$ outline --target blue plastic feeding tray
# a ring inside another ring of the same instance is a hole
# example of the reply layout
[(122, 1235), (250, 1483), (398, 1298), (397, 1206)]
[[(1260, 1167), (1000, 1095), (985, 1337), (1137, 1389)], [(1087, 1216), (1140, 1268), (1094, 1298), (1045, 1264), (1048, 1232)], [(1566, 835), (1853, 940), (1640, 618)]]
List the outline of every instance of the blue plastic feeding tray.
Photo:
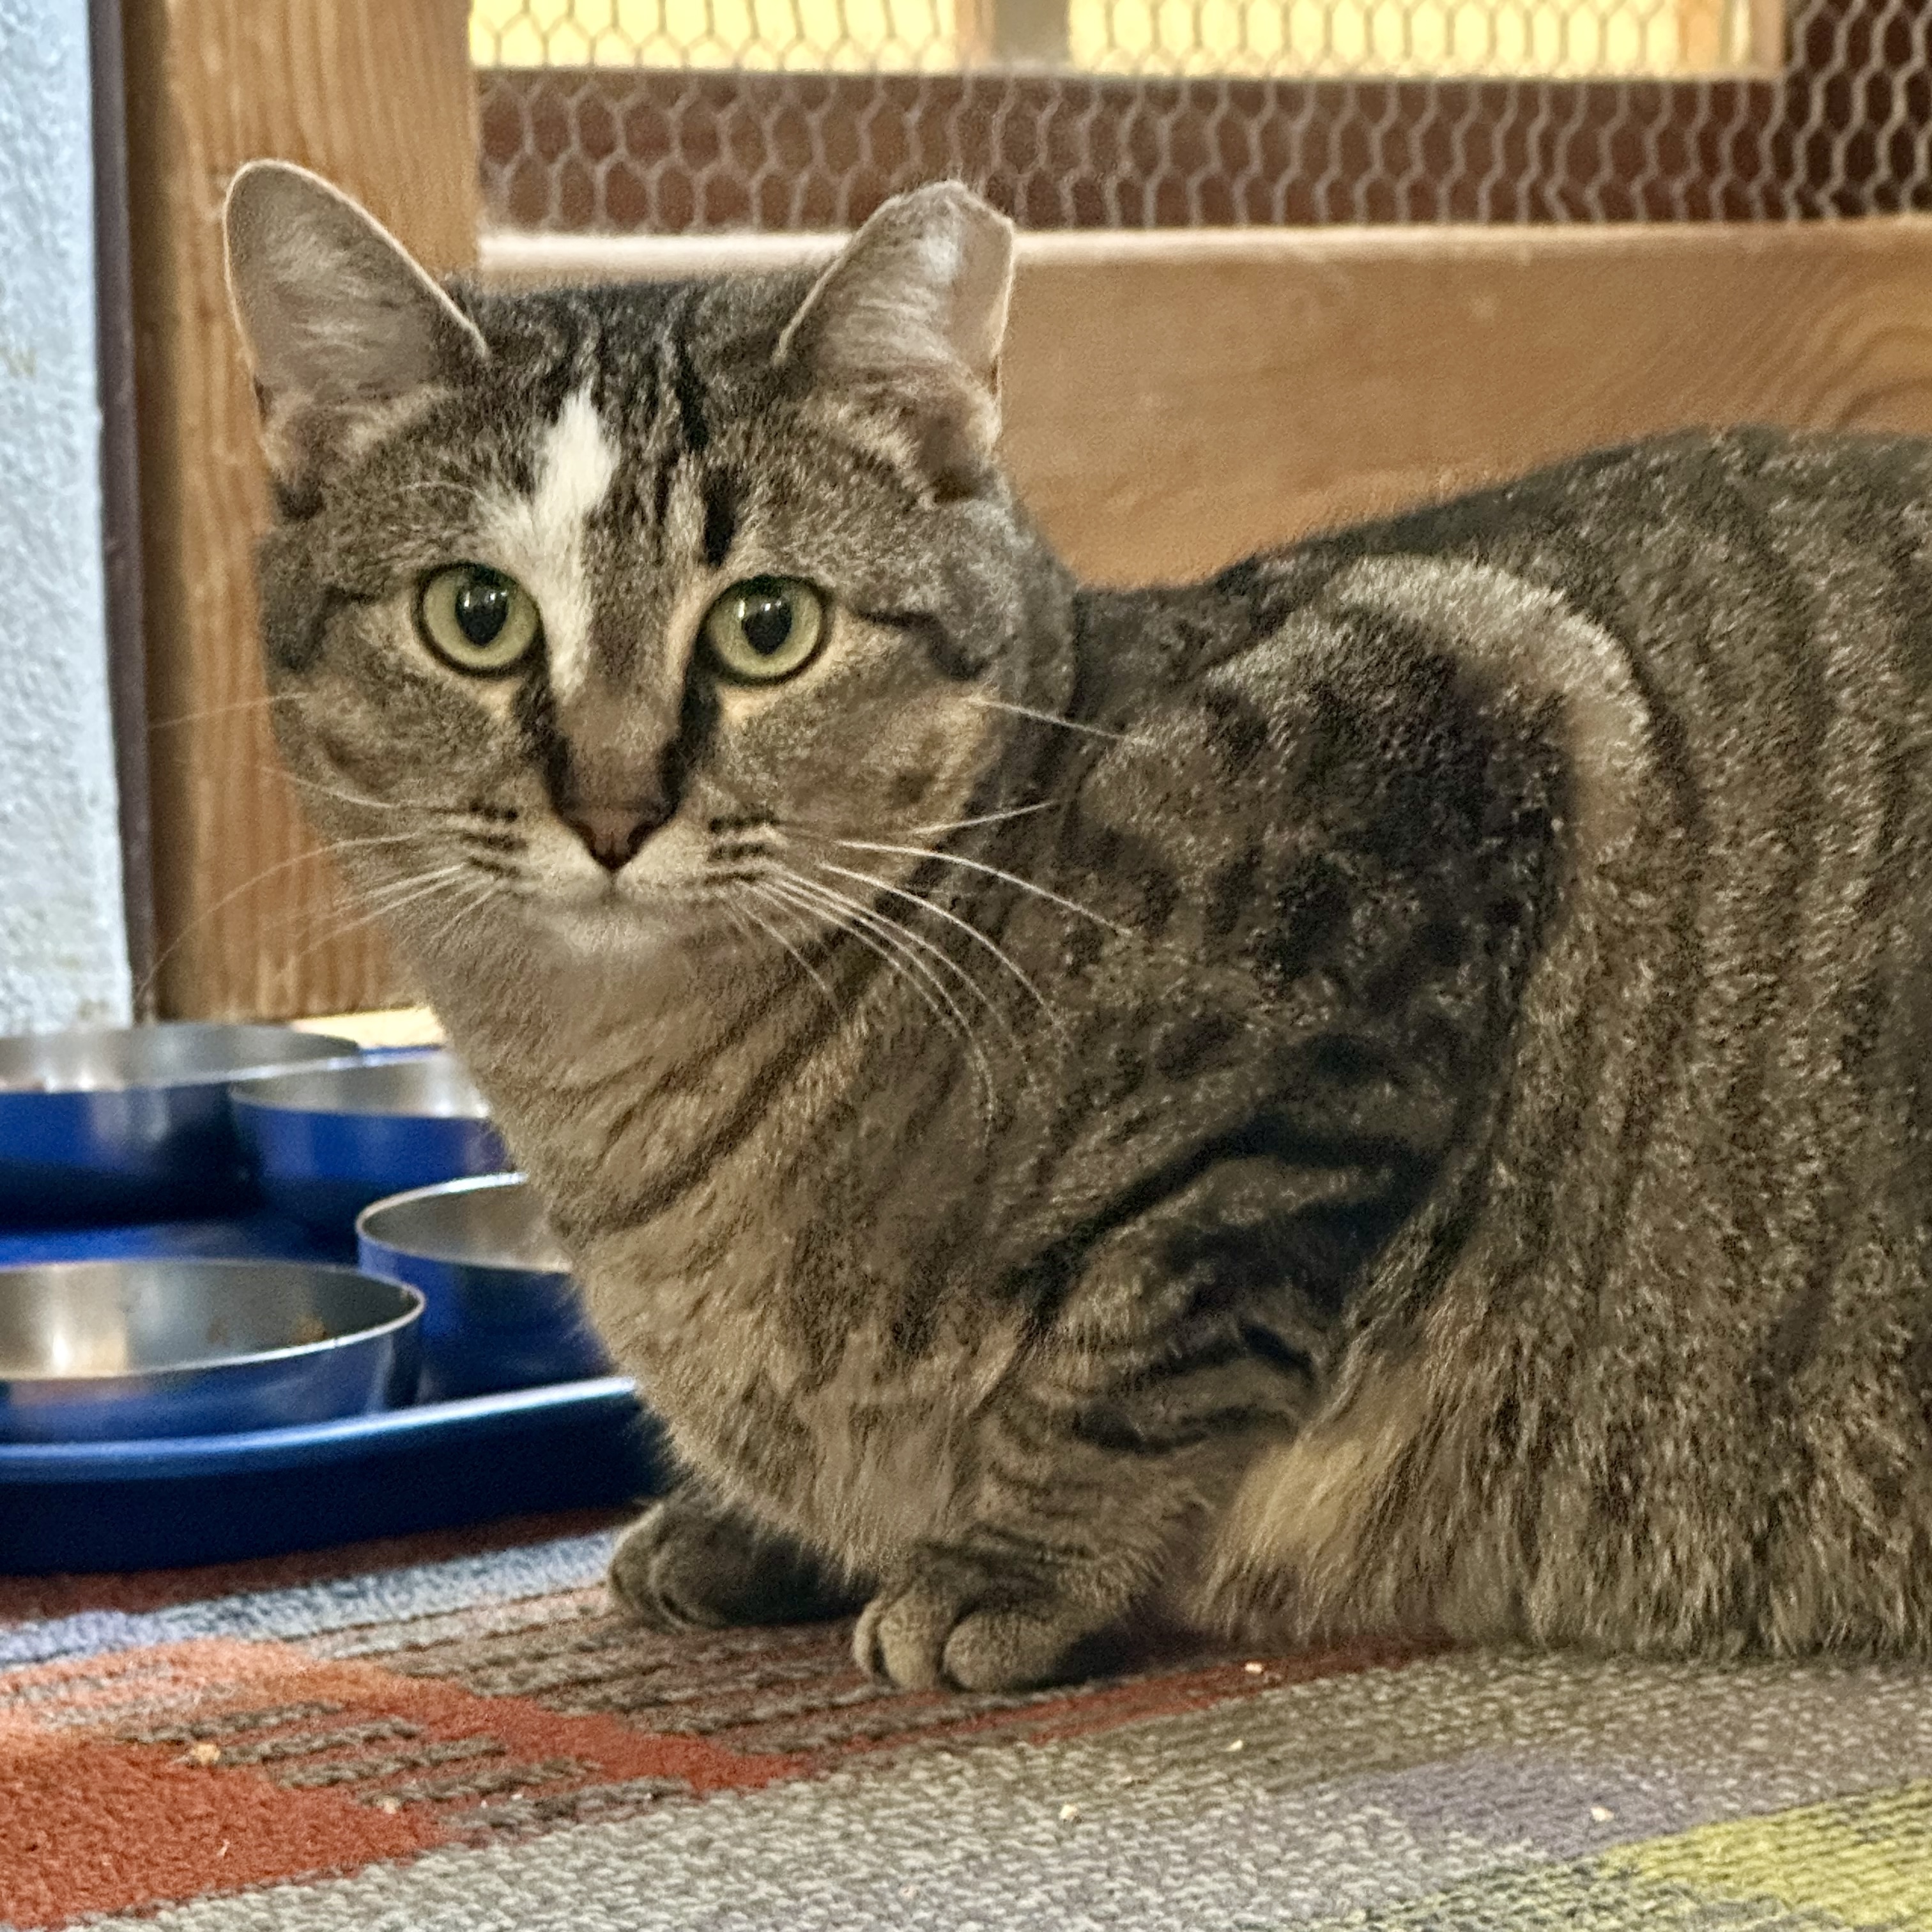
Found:
[(0, 1572), (17, 1574), (132, 1570), (233, 1561), (564, 1508), (627, 1504), (663, 1486), (657, 1431), (628, 1378), (611, 1378), (404, 1408), (330, 1422), (238, 1434), (104, 1442), (0, 1444)]
[[(666, 1479), (660, 1429), (628, 1378), (603, 1376), (499, 1391), (464, 1400), (426, 1400), (383, 1412), (238, 1432), (79, 1442), (0, 1442), (0, 1574), (133, 1570), (232, 1561), (566, 1508), (627, 1505), (658, 1491)], [(234, 1220), (0, 1233), (0, 1264), (148, 1256), (326, 1258), (334, 1244), (297, 1223), (261, 1212)]]
[(450, 1053), (434, 1048), (412, 1054), (356, 1058), (233, 1084), (230, 1091), (238, 1132), (268, 1207), (308, 1226), (349, 1241), (358, 1214), (373, 1202), (394, 1194), (464, 1177), (501, 1172), (509, 1165), (502, 1144), (488, 1122), (487, 1105)]
[(276, 1025), (174, 1023), (118, 1029), (85, 1029), (0, 1040), (0, 1225), (45, 1226), (106, 1219), (130, 1221), (235, 1211), (254, 1199), (254, 1191), (236, 1135), (226, 1084), (239, 1076), (355, 1053), (353, 1042)]
[(58, 1262), (175, 1258), (206, 1259), (250, 1258), (353, 1262), (353, 1241), (347, 1247), (302, 1226), (268, 1213), (258, 1211), (236, 1217), (116, 1224), (86, 1224), (51, 1228), (0, 1228), (0, 1268)]

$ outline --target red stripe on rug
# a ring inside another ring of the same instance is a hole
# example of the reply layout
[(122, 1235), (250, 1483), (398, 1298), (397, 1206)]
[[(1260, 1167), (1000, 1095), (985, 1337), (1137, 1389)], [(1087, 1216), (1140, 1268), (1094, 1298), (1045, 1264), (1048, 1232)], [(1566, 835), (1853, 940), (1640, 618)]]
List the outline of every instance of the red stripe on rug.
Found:
[(15, 1670), (0, 1676), (0, 1922), (28, 1928), (62, 1924), (85, 1912), (141, 1909), (408, 1858), (436, 1845), (488, 1842), (724, 1791), (747, 1792), (850, 1764), (880, 1776), (906, 1748), (1042, 1744), (1225, 1703), (1298, 1682), (1402, 1664), (1429, 1651), (1378, 1643), (1270, 1659), (1200, 1660), (1060, 1691), (1008, 1697), (898, 1692), (860, 1676), (838, 1627), (656, 1636), (556, 1599), (554, 1623), (371, 1658), (314, 1657), (294, 1645), (209, 1639)]
[(24, 1738), (0, 1732), (0, 1922), (22, 1929), (63, 1925), (86, 1914), (136, 1909), (288, 1879), (350, 1872), (380, 1861), (408, 1856), (448, 1838), (434, 1817), (375, 1810), (336, 1792), (285, 1790), (260, 1778), (213, 1777), (173, 1754), (72, 1736)]
[(150, 1906), (410, 1856), (430, 1846), (493, 1835), (498, 1808), (512, 1825), (565, 1822), (583, 1794), (620, 1792), (633, 1806), (667, 1795), (753, 1790), (812, 1768), (802, 1756), (746, 1754), (701, 1738), (651, 1736), (608, 1717), (562, 1715), (524, 1700), (484, 1698), (446, 1682), (404, 1678), (364, 1661), (317, 1661), (282, 1645), (221, 1640), (195, 1642), (9, 1673), (0, 1688), (0, 1922), (25, 1927), (64, 1924), (81, 1913)]
[[(229, 1724), (238, 1714), (329, 1706), (328, 1726), (338, 1730), (385, 1718), (406, 1722), (430, 1743), (488, 1736), (520, 1757), (579, 1759), (604, 1776), (676, 1779), (696, 1792), (754, 1789), (810, 1767), (803, 1754), (746, 1752), (705, 1738), (646, 1732), (608, 1715), (560, 1714), (527, 1699), (485, 1697), (444, 1680), (402, 1676), (368, 1661), (317, 1660), (284, 1644), (224, 1639), (198, 1640), (123, 1653), (111, 1659), (52, 1665), (9, 1673), (4, 1690), (13, 1711), (0, 1721), (39, 1730), (111, 1728), (117, 1742), (140, 1743), (157, 1733), (157, 1742), (180, 1748), (174, 1734), (186, 1726)], [(219, 1744), (212, 1764), (236, 1762)]]

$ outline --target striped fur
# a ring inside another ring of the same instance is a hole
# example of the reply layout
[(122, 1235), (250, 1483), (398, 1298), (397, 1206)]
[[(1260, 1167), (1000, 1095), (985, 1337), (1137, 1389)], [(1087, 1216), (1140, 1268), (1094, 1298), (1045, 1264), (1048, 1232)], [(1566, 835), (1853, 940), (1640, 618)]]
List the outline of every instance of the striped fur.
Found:
[[(446, 350), (436, 380), (296, 500), (263, 548), (266, 656), (290, 769), (411, 962), (549, 1204), (608, 1340), (667, 1419), (692, 1480), (632, 1532), (613, 1576), (640, 1616), (699, 1623), (865, 1604), (861, 1655), (901, 1682), (994, 1687), (1046, 1680), (1156, 1622), (1299, 1634), (1434, 1634), (1673, 1652), (1932, 1647), (1932, 1321), (1925, 1080), (1932, 1017), (1932, 446), (1906, 440), (1690, 435), (1584, 458), (1502, 489), (1298, 546), (1174, 590), (1085, 590), (1052, 559), (992, 463), (985, 344), (1004, 310), (1003, 231), (957, 190), (892, 203), (827, 278), (455, 298), (488, 350)], [(551, 531), (562, 655), (494, 682), (450, 673), (412, 634), (414, 585), (487, 548), (519, 501), (525, 532)], [(724, 585), (773, 571), (817, 583), (835, 612), (830, 646), (791, 682), (748, 693), (719, 685), (696, 654), (699, 620)], [(648, 781), (670, 814), (615, 874), (586, 859), (565, 815)], [(309, 452), (295, 379), (269, 403), (279, 436)], [(903, 368), (880, 316), (918, 317)]]

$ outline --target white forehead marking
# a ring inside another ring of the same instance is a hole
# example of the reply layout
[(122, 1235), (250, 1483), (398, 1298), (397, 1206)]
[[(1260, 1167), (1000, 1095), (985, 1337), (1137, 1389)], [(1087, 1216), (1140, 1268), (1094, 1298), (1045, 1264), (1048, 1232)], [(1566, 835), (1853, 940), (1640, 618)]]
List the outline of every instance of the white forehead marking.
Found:
[(584, 530), (608, 491), (619, 455), (591, 400), (587, 386), (572, 393), (542, 437), (537, 454), (535, 488), (528, 496), (498, 494), (491, 497), (485, 535), (496, 554), (485, 559), (514, 574), (536, 598), (542, 615), (553, 688), (565, 696), (580, 686), (585, 673), (593, 604), (584, 556)]

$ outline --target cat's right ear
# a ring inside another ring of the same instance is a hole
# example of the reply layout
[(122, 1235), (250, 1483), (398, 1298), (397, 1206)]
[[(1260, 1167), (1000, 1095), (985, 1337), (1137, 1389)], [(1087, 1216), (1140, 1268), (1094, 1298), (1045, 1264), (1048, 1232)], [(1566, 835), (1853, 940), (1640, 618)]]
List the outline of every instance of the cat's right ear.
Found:
[(420, 399), (483, 363), (488, 353), (478, 330), (393, 237), (355, 202), (310, 171), (286, 162), (259, 160), (241, 168), (230, 184), (224, 214), (230, 300), (252, 368), (261, 407), (263, 448), (285, 508), (311, 503), (331, 470), (411, 414)]

